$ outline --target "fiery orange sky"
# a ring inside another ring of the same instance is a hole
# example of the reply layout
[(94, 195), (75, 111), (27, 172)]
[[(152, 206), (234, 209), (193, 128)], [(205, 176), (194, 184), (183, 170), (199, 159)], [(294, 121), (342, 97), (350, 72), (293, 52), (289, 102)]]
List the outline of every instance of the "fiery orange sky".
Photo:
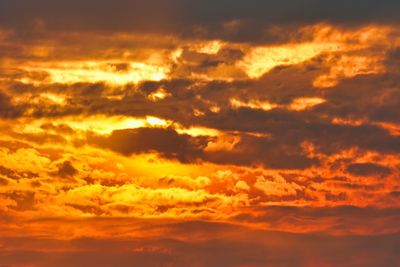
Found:
[(0, 0), (0, 267), (72, 267), (193, 266), (197, 267), (326, 266), (400, 266), (400, 19), (400, 3), (391, 0), (371, 1), (352, 0), (322, 1), (194, 0), (100, 1)]

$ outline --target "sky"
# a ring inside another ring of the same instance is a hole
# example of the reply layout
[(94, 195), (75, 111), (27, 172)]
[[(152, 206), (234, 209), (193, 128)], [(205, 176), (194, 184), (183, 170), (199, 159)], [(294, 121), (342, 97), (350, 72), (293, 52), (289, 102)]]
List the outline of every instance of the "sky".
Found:
[(400, 16), (400, 2), (396, 0), (201, 0), (96, 0), (19, 0), (0, 0), (0, 267), (130, 267), (134, 266), (253, 267), (324, 267), (343, 266), (347, 267), (400, 266)]

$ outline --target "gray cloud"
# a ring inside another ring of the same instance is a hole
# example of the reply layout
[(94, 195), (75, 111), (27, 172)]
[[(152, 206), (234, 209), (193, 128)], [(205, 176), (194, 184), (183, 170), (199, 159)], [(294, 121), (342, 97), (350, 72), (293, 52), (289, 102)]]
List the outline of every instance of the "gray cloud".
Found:
[(179, 134), (172, 129), (150, 128), (139, 128), (135, 129), (116, 130), (108, 137), (97, 136), (89, 133), (88, 142), (114, 151), (128, 156), (134, 154), (149, 152), (157, 152), (167, 158), (177, 159), (183, 162), (191, 161), (199, 157), (203, 153), (202, 149), (204, 149), (208, 141), (206, 137), (192, 137), (186, 134)]
[(368, 163), (355, 163), (347, 166), (347, 172), (359, 176), (379, 176), (383, 177), (388, 175), (392, 172), (389, 168), (382, 166), (378, 164)]
[[(397, 12), (400, 8), (400, 4), (394, 0), (372, 0), (368, 1), (358, 0), (346, 1), (342, 0), (332, 1), (302, 0), (294, 3), (288, 0), (281, 1), (273, 0), (263, 1), (257, 0), (243, 1), (239, 0), (195, 1), (172, 0), (167, 2), (159, 0), (141, 1), (137, 0), (133, 1), (118, 0), (113, 2), (107, 1), (56, 1), (44, 0), (34, 1), (30, 0), (20, 1), (5, 0), (0, 3), (0, 25), (16, 28), (26, 35), (31, 35), (33, 29), (44, 28), (57, 31), (126, 31), (167, 33), (190, 37), (219, 38), (240, 41), (252, 41), (275, 42), (280, 39), (284, 39), (288, 36), (274, 34), (266, 29), (276, 25), (299, 25), (327, 21), (340, 24), (381, 23), (399, 23)], [(39, 19), (43, 21), (44, 25), (38, 24)]]
[(64, 178), (68, 178), (72, 177), (80, 172), (74, 167), (70, 161), (66, 161), (58, 165), (58, 170), (56, 174), (61, 177)]

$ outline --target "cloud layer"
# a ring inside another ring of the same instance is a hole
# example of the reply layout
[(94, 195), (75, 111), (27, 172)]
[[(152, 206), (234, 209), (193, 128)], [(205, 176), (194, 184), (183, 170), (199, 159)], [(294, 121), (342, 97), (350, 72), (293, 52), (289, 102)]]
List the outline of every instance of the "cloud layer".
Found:
[(0, 2), (0, 227), (0, 266), (131, 266), (135, 263), (142, 266), (381, 266), (383, 261), (397, 267), (400, 259), (395, 250), (399, 243), (400, 151), (400, 86), (399, 65), (400, 37), (398, 13), (400, 6), (396, 1), (283, 1), (122, 1), (6, 1)]

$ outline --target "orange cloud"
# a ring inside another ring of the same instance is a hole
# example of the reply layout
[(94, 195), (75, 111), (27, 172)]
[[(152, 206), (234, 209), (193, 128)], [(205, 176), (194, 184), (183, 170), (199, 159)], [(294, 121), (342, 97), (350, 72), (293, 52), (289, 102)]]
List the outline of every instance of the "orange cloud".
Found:
[[(126, 251), (138, 257), (156, 254), (163, 259), (157, 265), (165, 265), (167, 259), (179, 259), (171, 266), (188, 266), (194, 261), (181, 255), (202, 258), (198, 266), (209, 266), (207, 248), (214, 246), (220, 250), (221, 265), (244, 265), (254, 263), (288, 265), (300, 263), (274, 261), (277, 257), (264, 258), (265, 247), (285, 248), (284, 258), (303, 244), (321, 247), (320, 237), (340, 243), (340, 248), (364, 242), (363, 237), (393, 244), (390, 234), (397, 235), (400, 188), (399, 175), (399, 78), (397, 72), (400, 38), (396, 27), (379, 24), (344, 26), (325, 24), (302, 26), (289, 25), (264, 29), (263, 38), (252, 23), (241, 19), (228, 21), (205, 28), (198, 26), (182, 34), (123, 32), (108, 35), (101, 31), (86, 32), (48, 31), (46, 21), (37, 18), (33, 35), (19, 35), (19, 30), (0, 30), (0, 237), (0, 263), (12, 266), (54, 266), (57, 260), (37, 264), (32, 260), (19, 260), (20, 250), (35, 253), (55, 253), (60, 258), (69, 253), (90, 252), (103, 256), (102, 247), (87, 248), (79, 242), (89, 242), (85, 238), (94, 238), (93, 245), (105, 245), (96, 238), (113, 242), (119, 238), (138, 241)], [(300, 255), (303, 266), (323, 266), (326, 261), (315, 254), (311, 261)], [(243, 256), (231, 261), (223, 256), (232, 250)], [(367, 262), (358, 254), (350, 258), (361, 266)], [(250, 237), (256, 243), (248, 252), (245, 248)], [(347, 262), (333, 260), (332, 266)], [(244, 261), (249, 254), (253, 257), (251, 262)], [(22, 238), (12, 243), (11, 238)]]

